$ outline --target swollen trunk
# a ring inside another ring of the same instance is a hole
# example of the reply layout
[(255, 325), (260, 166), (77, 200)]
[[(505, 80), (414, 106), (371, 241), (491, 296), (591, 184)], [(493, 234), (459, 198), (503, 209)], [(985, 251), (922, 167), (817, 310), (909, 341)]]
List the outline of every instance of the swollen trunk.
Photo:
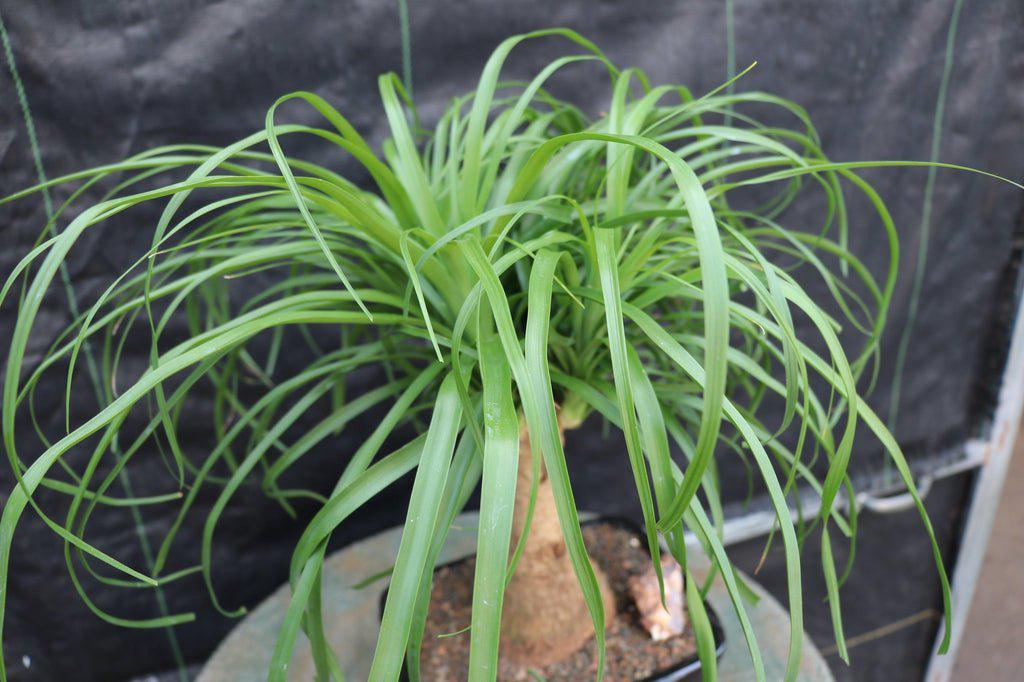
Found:
[[(533, 519), (521, 559), (506, 592), (503, 607), (501, 653), (502, 657), (522, 665), (543, 666), (567, 657), (586, 643), (594, 634), (592, 622), (569, 558), (559, 522), (550, 483), (546, 470), (542, 464)], [(532, 480), (533, 457), (526, 429), (524, 425), (520, 431), (520, 452), (511, 544), (515, 547), (524, 530)], [(595, 567), (603, 598), (607, 624), (614, 619), (614, 602), (606, 577)], [(564, 443), (564, 429), (560, 421), (559, 430)]]

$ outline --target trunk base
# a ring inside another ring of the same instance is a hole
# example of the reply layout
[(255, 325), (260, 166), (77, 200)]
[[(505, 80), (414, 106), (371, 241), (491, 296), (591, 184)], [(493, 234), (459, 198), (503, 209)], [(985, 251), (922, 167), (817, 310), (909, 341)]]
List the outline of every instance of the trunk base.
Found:
[[(613, 592), (618, 609), (617, 616), (606, 631), (606, 680), (620, 680), (699, 679), (695, 640), (689, 626), (682, 635), (654, 641), (644, 626), (629, 589), (630, 580), (650, 570), (650, 555), (646, 552), (643, 532), (630, 524), (614, 520), (586, 522), (583, 529), (584, 541), (597, 569), (599, 565)], [(475, 563), (472, 556), (438, 568), (434, 578), (430, 608), (421, 657), (421, 678), (433, 682), (466, 682), (471, 638), (468, 633), (450, 635), (463, 630), (470, 621)], [(587, 637), (583, 644), (560, 660), (544, 665), (536, 661), (512, 661), (508, 655), (506, 640), (502, 640), (498, 676), (498, 682), (520, 682), (533, 679), (530, 670), (549, 680), (594, 680), (597, 657), (589, 616), (584, 610), (580, 619), (586, 626)], [(713, 611), (709, 611), (717, 641), (721, 642), (722, 634)], [(681, 670), (694, 670), (693, 677), (676, 678), (670, 675)], [(578, 594), (579, 588), (574, 584), (571, 588)]]
[[(569, 657), (594, 637), (593, 622), (570, 564), (567, 572), (563, 563), (568, 563), (564, 544), (548, 546), (549, 560), (540, 560), (535, 556), (531, 557), (529, 569), (524, 566), (518, 571), (509, 586), (502, 616), (501, 656), (518, 665), (545, 666)], [(604, 572), (594, 566), (604, 605), (606, 627), (610, 626), (616, 615), (615, 602), (612, 591)], [(526, 594), (529, 598), (510, 598)]]
[[(586, 644), (594, 635), (593, 624), (567, 550), (558, 518), (551, 486), (545, 467), (541, 465), (535, 507), (530, 529), (522, 555), (506, 591), (502, 610), (501, 655), (513, 662), (538, 666), (543, 666), (566, 658)], [(533, 455), (525, 425), (520, 431), (520, 451), (514, 512), (511, 552), (524, 532), (532, 480)], [(606, 627), (615, 620), (615, 599), (604, 573), (594, 566), (604, 605)], [(564, 428), (560, 422), (560, 434), (564, 444)]]

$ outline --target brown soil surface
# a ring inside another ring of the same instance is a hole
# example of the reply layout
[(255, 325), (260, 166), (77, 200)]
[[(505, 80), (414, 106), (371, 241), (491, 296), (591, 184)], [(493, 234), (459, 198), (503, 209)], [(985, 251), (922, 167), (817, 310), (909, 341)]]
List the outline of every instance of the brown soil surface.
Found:
[[(584, 526), (583, 535), (590, 556), (607, 576), (615, 595), (618, 617), (606, 630), (606, 680), (610, 682), (631, 682), (644, 679), (678, 664), (696, 654), (695, 640), (689, 628), (680, 636), (654, 642), (640, 623), (639, 616), (628, 592), (627, 584), (630, 577), (642, 573), (651, 561), (643, 542), (632, 532), (612, 523), (598, 523)], [(431, 605), (424, 637), (421, 660), (421, 676), (428, 682), (463, 682), (467, 677), (470, 639), (467, 627), (470, 622), (474, 562), (473, 558), (439, 568), (435, 574), (431, 597)], [(536, 669), (517, 666), (506, 660), (500, 662), (499, 681), (574, 681), (592, 678), (596, 671), (596, 645), (592, 638), (585, 646), (564, 660)], [(447, 638), (438, 636), (456, 632), (461, 633)]]

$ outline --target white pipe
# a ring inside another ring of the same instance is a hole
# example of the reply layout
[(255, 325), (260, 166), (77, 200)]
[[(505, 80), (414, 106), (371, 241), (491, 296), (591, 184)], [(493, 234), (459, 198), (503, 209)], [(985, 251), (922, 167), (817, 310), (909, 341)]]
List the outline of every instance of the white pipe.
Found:
[[(988, 441), (970, 440), (957, 449), (963, 453), (953, 461), (937, 467), (923, 474), (918, 480), (917, 485), (920, 497), (924, 499), (936, 481), (979, 467), (984, 464)], [(769, 508), (732, 517), (726, 519), (723, 526), (723, 545), (732, 545), (766, 535), (778, 524), (774, 513)], [(911, 496), (903, 491), (902, 483), (857, 493), (856, 499), (858, 510), (864, 509), (881, 514), (901, 512), (914, 506)], [(791, 508), (791, 514), (795, 519), (801, 512), (803, 519), (808, 520), (820, 512), (820, 499), (808, 488), (803, 493), (807, 502), (799, 509)], [(841, 505), (846, 498), (840, 498), (835, 504)], [(687, 538), (695, 544), (697, 538)]]

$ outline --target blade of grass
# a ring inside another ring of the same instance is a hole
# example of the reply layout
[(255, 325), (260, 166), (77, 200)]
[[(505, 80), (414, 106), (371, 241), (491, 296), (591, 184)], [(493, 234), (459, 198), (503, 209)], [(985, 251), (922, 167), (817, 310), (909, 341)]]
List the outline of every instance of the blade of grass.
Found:
[(490, 339), (480, 343), (480, 364), (483, 386), (485, 439), (477, 553), (473, 592), (469, 678), (472, 682), (496, 680), (501, 615), (511, 534), (519, 453), (519, 424), (512, 397), (511, 372), (498, 339)]

